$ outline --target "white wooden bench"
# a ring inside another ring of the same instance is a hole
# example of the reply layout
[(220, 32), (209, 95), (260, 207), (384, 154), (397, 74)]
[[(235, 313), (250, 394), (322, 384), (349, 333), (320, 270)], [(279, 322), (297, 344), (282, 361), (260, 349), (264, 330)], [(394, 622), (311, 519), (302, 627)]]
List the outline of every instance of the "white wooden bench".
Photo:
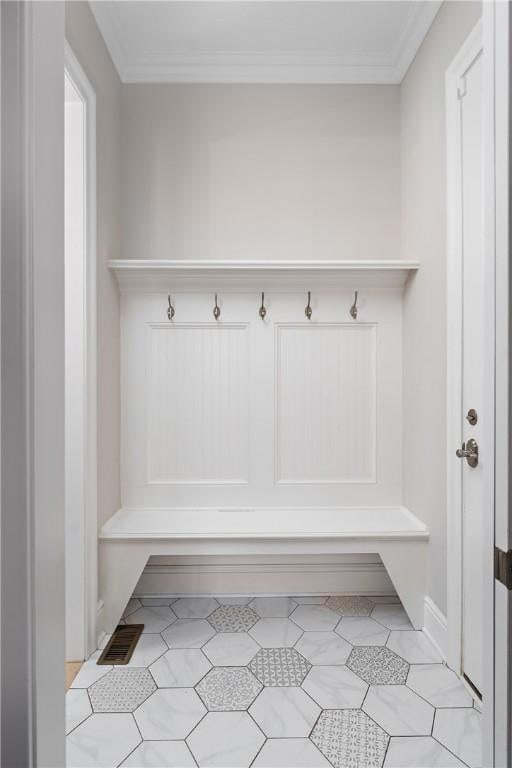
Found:
[(392, 507), (252, 509), (160, 509), (122, 508), (103, 525), (100, 534), (100, 580), (104, 610), (101, 623), (105, 632), (111, 632), (119, 620), (150, 556), (157, 555), (307, 555), (357, 553), (363, 554), (378, 553), (415, 628), (422, 629), (426, 580), (427, 554), (429, 536), (427, 528), (405, 506)]

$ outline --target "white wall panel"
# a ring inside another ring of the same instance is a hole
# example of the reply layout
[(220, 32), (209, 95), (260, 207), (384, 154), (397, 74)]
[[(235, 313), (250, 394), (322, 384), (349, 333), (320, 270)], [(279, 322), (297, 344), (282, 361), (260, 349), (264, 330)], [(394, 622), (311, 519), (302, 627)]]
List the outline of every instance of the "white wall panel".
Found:
[[(222, 291), (223, 285), (214, 283), (212, 292), (173, 292), (176, 315), (172, 323), (167, 320), (167, 293), (123, 292), (121, 320), (122, 348), (122, 503), (124, 507), (204, 507), (209, 508), (383, 506), (401, 503), (401, 290), (360, 286), (357, 322), (349, 317), (354, 291), (312, 292), (312, 320), (305, 319), (304, 310), (307, 299), (303, 292), (274, 292), (264, 285), (267, 316), (263, 322), (258, 314), (262, 294)], [(218, 290), (221, 316), (217, 323), (212, 316), (214, 290)]]
[(149, 324), (148, 331), (147, 441), (148, 483), (248, 483), (248, 331), (245, 325), (216, 325), (214, 321), (205, 325)]
[(282, 483), (354, 483), (375, 481), (376, 413), (375, 326), (359, 324), (304, 324), (276, 327), (276, 426), (277, 430), (276, 481)]

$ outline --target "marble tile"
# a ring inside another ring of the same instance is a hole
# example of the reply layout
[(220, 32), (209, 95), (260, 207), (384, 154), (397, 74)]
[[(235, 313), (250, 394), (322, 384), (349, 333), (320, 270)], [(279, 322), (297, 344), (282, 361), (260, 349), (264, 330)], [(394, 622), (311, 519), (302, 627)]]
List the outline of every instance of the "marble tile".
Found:
[(284, 739), (268, 739), (252, 764), (252, 768), (330, 768), (330, 763), (310, 740), (305, 738), (288, 738)]
[(311, 735), (311, 740), (329, 760), (335, 768), (381, 768), (389, 740), (389, 736), (374, 722), (360, 710), (345, 709), (345, 710), (323, 711)]
[(266, 686), (299, 686), (312, 666), (302, 655), (292, 648), (271, 648), (269, 649), (261, 649), (251, 661), (249, 667), (258, 680)]
[(67, 765), (71, 768), (116, 768), (135, 748), (141, 741), (140, 734), (131, 714), (93, 714), (67, 736), (66, 745)]
[(164, 768), (195, 768), (196, 764), (194, 759), (185, 741), (143, 741), (122, 764), (121, 768)]
[(244, 710), (248, 708), (262, 689), (262, 685), (246, 667), (214, 667), (195, 688), (197, 692), (209, 711), (231, 711)]
[(372, 646), (374, 647), (357, 647), (353, 649), (347, 662), (347, 667), (369, 684), (381, 685), (385, 684), (400, 685), (405, 684), (409, 670), (409, 664), (386, 647)]
[(110, 665), (97, 665), (97, 661), (101, 654), (100, 650), (93, 653), (83, 665), (71, 684), (70, 688), (87, 688), (104, 676), (114, 668)]
[(407, 680), (407, 685), (413, 690), (431, 703), (434, 707), (473, 707), (473, 699), (455, 673), (443, 664), (423, 664), (411, 666)]
[(187, 743), (198, 764), (199, 768), (248, 768), (265, 741), (265, 737), (252, 718), (246, 712), (212, 712), (207, 715), (194, 730), (187, 739)]
[(360, 708), (369, 686), (345, 666), (318, 666), (311, 669), (302, 685), (303, 689), (324, 709)]
[(89, 689), (89, 695), (94, 712), (132, 712), (150, 696), (156, 689), (156, 685), (149, 671), (144, 668), (137, 668), (115, 667), (112, 671), (95, 683)]
[(326, 631), (333, 630), (338, 623), (340, 619), (339, 615), (324, 605), (301, 605), (294, 610), (289, 619), (293, 621), (305, 631)]
[(463, 708), (459, 709), (437, 709), (434, 723), (433, 736), (471, 768), (480, 768), (482, 764), (482, 735), (481, 714), (473, 708)]
[(220, 605), (239, 605), (237, 606), (247, 605), (253, 600), (253, 596), (225, 596), (223, 597), (218, 597), (216, 598)]
[(206, 643), (202, 650), (214, 666), (240, 666), (247, 665), (259, 650), (259, 646), (253, 638), (246, 633), (219, 633)]
[(262, 618), (287, 618), (298, 605), (292, 598), (286, 597), (257, 597), (250, 603), (250, 607)]
[(411, 736), (430, 735), (434, 716), (434, 708), (405, 686), (401, 685), (382, 685), (380, 686), (371, 686), (363, 704), (363, 710), (391, 736)]
[(334, 631), (353, 645), (360, 646), (383, 646), (386, 644), (390, 631), (374, 620), (369, 617), (343, 617)]
[(453, 754), (447, 750), (433, 738), (429, 736), (422, 737), (392, 737), (390, 741), (384, 764), (385, 768), (463, 768), (463, 765)]
[(394, 630), (413, 630), (413, 627), (403, 607), (399, 604), (379, 604), (373, 609), (371, 617), (389, 629)]
[(200, 619), (179, 619), (166, 630), (162, 632), (162, 636), (170, 648), (200, 648), (210, 639), (215, 635), (215, 630), (206, 620)]
[(333, 632), (305, 632), (295, 646), (296, 650), (300, 653), (310, 662), (315, 665), (344, 665), (352, 649), (351, 645), (338, 635)]
[(218, 632), (246, 632), (257, 622), (259, 618), (252, 608), (248, 606), (224, 605), (215, 610), (208, 618), (209, 624)]
[(173, 689), (159, 689), (134, 712), (134, 716), (144, 740), (165, 740), (184, 739), (192, 730), (206, 713), (206, 708), (194, 690), (190, 688), (177, 688)]
[(66, 735), (92, 714), (92, 710), (91, 705), (87, 691), (83, 689), (71, 689), (67, 691), (65, 700), (66, 710)]
[(326, 606), (343, 616), (368, 616), (374, 608), (374, 604), (371, 599), (361, 596), (332, 596), (327, 599)]
[(160, 633), (176, 620), (176, 616), (171, 608), (167, 606), (143, 606), (128, 616), (125, 620), (127, 624), (144, 624), (144, 633)]
[(300, 605), (301, 604), (325, 604), (327, 600), (327, 596), (321, 596), (313, 595), (311, 596), (293, 596), (293, 600)]
[(168, 647), (160, 634), (148, 634), (142, 634), (130, 660), (126, 667), (148, 667), (168, 650)]
[(267, 737), (280, 738), (289, 738), (308, 737), (320, 713), (320, 708), (301, 688), (289, 687), (287, 688), (265, 688), (250, 708), (249, 712)]
[(201, 650), (197, 649), (171, 649), (150, 666), (150, 671), (158, 687), (194, 687), (211, 668), (211, 665)]
[(192, 598), (179, 598), (173, 605), (173, 610), (178, 618), (207, 618), (215, 609), (219, 607), (217, 600), (209, 597), (199, 598), (190, 597)]
[(411, 664), (434, 663), (440, 663), (442, 660), (440, 655), (424, 634), (420, 631), (392, 631), (387, 642), (387, 647), (389, 648)]
[(133, 613), (142, 606), (141, 601), (137, 598), (130, 598), (122, 614), (121, 618), (124, 619), (128, 616)]
[(288, 619), (280, 619), (266, 618), (260, 620), (249, 630), (249, 634), (264, 648), (285, 647), (293, 647), (302, 634), (302, 630), (294, 623)]

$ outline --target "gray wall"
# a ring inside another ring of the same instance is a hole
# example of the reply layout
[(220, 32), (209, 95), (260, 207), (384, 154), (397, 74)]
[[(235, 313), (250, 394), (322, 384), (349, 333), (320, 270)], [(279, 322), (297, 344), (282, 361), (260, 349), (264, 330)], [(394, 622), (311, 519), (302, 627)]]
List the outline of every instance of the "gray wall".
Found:
[(98, 406), (98, 521), (100, 525), (120, 507), (119, 477), (120, 473), (119, 360), (119, 298), (115, 279), (106, 267), (108, 259), (122, 257), (121, 244), (121, 195), (120, 180), (121, 158), (120, 138), (121, 132), (121, 83), (87, 2), (66, 2), (66, 38), (96, 92), (97, 136), (97, 268)]
[(128, 258), (220, 259), (328, 259), (399, 258), (399, 90), (397, 86), (124, 85), (122, 91), (122, 183), (123, 257)]
[(428, 593), (442, 611), (446, 612), (446, 342), (446, 204), (445, 71), (480, 16), (482, 6), (477, 2), (444, 2), (400, 89), (402, 212), (402, 258), (421, 261), (421, 268), (406, 288), (403, 319), (404, 401), (403, 444), (403, 503), (428, 524), (431, 534), (430, 561)]

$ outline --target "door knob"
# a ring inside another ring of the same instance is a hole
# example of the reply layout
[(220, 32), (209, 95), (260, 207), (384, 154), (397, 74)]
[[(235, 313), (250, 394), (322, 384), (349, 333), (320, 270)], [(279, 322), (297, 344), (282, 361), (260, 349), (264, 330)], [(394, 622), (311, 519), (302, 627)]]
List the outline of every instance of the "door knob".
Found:
[(469, 466), (474, 467), (478, 466), (478, 445), (476, 441), (472, 438), (467, 441), (467, 443), (462, 443), (462, 447), (456, 450), (456, 456), (459, 458), (465, 458), (467, 461)]

